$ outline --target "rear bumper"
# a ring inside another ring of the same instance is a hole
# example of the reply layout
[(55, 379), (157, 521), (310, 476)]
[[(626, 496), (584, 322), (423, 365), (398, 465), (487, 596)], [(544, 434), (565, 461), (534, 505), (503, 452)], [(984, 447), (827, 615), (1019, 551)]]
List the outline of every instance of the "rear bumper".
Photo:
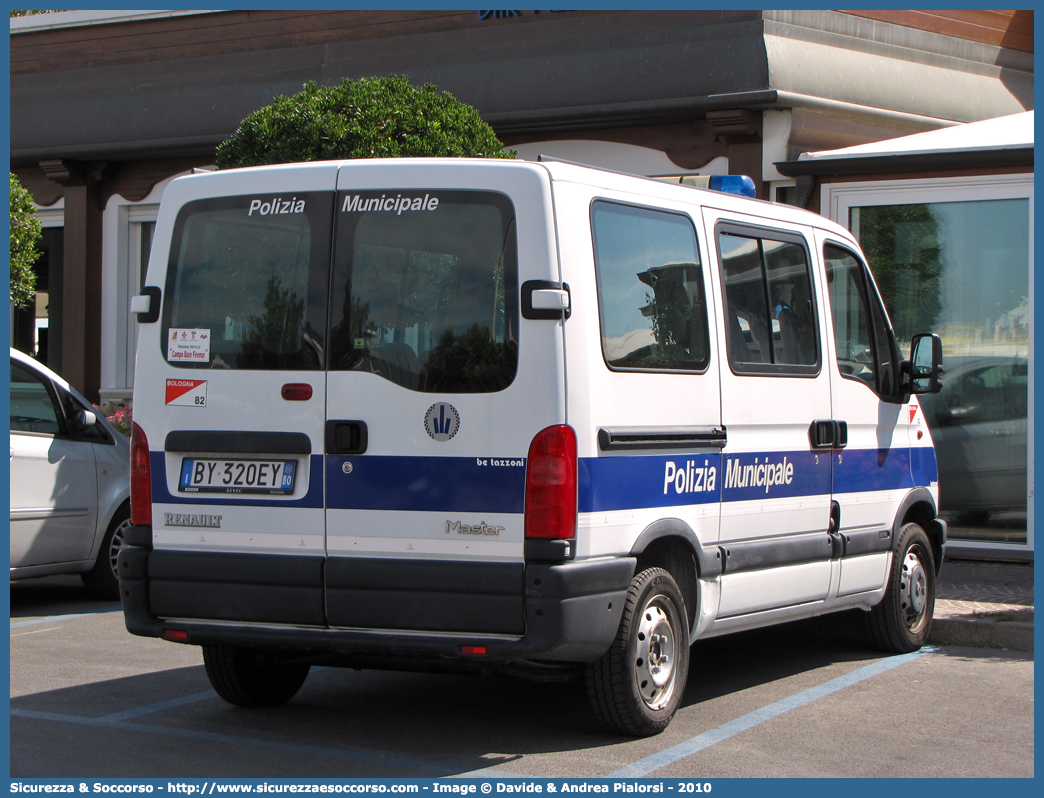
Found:
[[(630, 557), (552, 564), (528, 564), (484, 570), (484, 564), (455, 565), (436, 561), (402, 561), (402, 574), (390, 576), (390, 561), (380, 561), (372, 568), (359, 561), (343, 560), (332, 567), (319, 558), (167, 552), (129, 545), (118, 556), (126, 628), (135, 635), (169, 638), (178, 631), (178, 642), (200, 645), (222, 644), (277, 649), (308, 656), (460, 658), (463, 646), (485, 647), (485, 655), (467, 659), (590, 662), (603, 655), (615, 638), (636, 561)], [(236, 558), (237, 569), (230, 569), (230, 558)]]

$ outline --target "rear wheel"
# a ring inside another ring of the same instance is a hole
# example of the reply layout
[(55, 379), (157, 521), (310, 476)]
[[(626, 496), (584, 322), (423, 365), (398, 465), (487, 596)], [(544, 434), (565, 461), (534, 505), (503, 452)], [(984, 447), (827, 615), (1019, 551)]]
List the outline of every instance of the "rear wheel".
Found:
[(117, 511), (107, 530), (95, 564), (92, 570), (81, 575), (81, 579), (90, 591), (101, 598), (115, 600), (120, 599), (119, 580), (117, 566), (117, 559), (119, 552), (125, 545), (125, 534), (130, 525), (129, 508), (125, 505)]
[(252, 649), (221, 645), (202, 647), (206, 671), (213, 688), (225, 701), (238, 706), (254, 708), (278, 706), (287, 702), (299, 691), (309, 673), (310, 664), (288, 663)]
[(935, 565), (930, 543), (923, 529), (917, 523), (908, 523), (901, 528), (896, 542), (888, 585), (884, 599), (869, 612), (868, 629), (873, 643), (882, 650), (903, 653), (915, 651), (926, 642), (932, 623), (935, 598)]
[(662, 568), (650, 568), (635, 576), (629, 589), (619, 630), (610, 650), (597, 661), (587, 666), (585, 673), (589, 697), (597, 717), (607, 729), (620, 734), (646, 736), (657, 734), (667, 727), (681, 702), (687, 680), (689, 645), (684, 599), (673, 577)]

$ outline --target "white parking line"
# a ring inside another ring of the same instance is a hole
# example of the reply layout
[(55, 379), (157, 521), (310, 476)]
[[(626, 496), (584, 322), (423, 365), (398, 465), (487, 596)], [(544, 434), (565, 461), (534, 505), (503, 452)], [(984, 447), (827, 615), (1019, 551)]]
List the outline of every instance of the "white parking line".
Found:
[(25, 632), (16, 632), (9, 635), (12, 637), (17, 636), (21, 636), (44, 633), (50, 632), (58, 630), (64, 627), (60, 626), (50, 628), (41, 630), (33, 630)]

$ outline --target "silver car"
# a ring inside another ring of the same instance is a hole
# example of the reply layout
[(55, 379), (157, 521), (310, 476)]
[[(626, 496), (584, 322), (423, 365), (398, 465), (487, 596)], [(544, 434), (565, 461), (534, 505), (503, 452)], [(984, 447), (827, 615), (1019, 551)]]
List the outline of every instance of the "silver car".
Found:
[(994, 512), (1026, 511), (1027, 502), (1027, 459), (1028, 361), (1023, 357), (985, 356), (957, 356), (944, 359), (943, 387), (940, 393), (920, 398), (931, 429), (939, 464), (940, 510), (957, 513), (967, 522), (982, 523)]
[(106, 599), (119, 599), (116, 559), (129, 523), (129, 441), (103, 418), (90, 403), (51, 370), (21, 352), (11, 349), (10, 395), (11, 443), (10, 478), (10, 579), (79, 572), (89, 590)]

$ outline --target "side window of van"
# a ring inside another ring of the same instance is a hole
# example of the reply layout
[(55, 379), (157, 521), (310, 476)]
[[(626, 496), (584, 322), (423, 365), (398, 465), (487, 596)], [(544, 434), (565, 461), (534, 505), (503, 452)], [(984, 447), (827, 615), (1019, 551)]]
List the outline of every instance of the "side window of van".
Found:
[[(286, 196), (265, 195), (226, 197), (190, 202), (180, 211), (174, 229), (164, 306), (164, 356), (173, 365), (200, 368), (302, 370), (322, 370), (329, 266), (330, 217), (333, 193), (303, 193)], [(192, 335), (209, 337), (209, 353), (207, 361), (177, 362), (168, 356), (167, 340)]]
[(882, 396), (894, 395), (897, 384), (895, 349), (881, 302), (867, 278), (864, 266), (853, 253), (836, 245), (826, 244), (824, 255), (833, 320), (835, 344), (839, 369), (842, 375), (862, 381)]
[(598, 201), (592, 205), (592, 222), (603, 353), (606, 363), (613, 369), (668, 370), (704, 370), (709, 362), (710, 354), (706, 300), (702, 272), (693, 225), (687, 215)]
[(735, 372), (757, 374), (815, 374), (819, 367), (819, 351), (816, 318), (807, 250), (802, 238), (784, 233), (770, 233), (725, 225), (718, 228), (718, 249), (721, 262), (726, 314), (726, 333), (730, 364)]
[(486, 191), (417, 190), (343, 192), (338, 195), (334, 265), (331, 301), (330, 370), (370, 371), (412, 391), (449, 393), (481, 393), (501, 391), (513, 382), (517, 368), (519, 323), (517, 249), (513, 203), (503, 194)]

